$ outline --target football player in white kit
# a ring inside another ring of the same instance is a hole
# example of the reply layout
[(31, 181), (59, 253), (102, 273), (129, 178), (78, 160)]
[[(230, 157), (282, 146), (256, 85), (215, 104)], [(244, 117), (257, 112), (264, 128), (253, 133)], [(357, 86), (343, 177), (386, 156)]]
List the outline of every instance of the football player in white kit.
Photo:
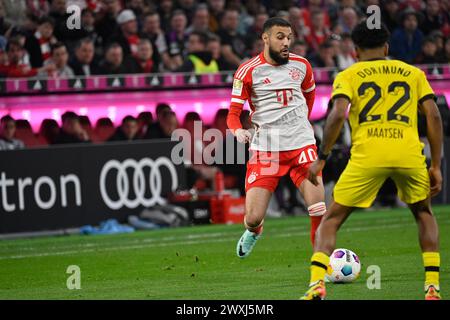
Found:
[[(237, 245), (237, 255), (241, 258), (247, 257), (262, 234), (265, 214), (272, 194), (275, 190), (281, 177), (288, 174), (303, 196), (311, 219), (311, 241), (314, 245), (315, 232), (326, 209), (324, 198), (324, 189), (320, 175), (318, 179), (319, 183), (316, 187), (308, 180), (306, 174), (311, 163), (318, 157), (313, 129), (309, 121), (309, 115), (313, 107), (315, 92), (315, 82), (309, 62), (303, 57), (290, 53), (289, 49), (293, 35), (290, 23), (281, 18), (275, 17), (267, 20), (264, 25), (262, 37), (264, 44), (264, 52), (240, 65), (234, 76), (230, 110), (227, 120), (228, 127), (241, 143), (249, 142), (252, 155), (247, 164), (246, 183), (246, 212), (244, 220), (245, 230)], [(245, 101), (248, 101), (251, 109), (251, 121), (256, 132), (252, 135), (250, 131), (243, 129), (239, 119)]]

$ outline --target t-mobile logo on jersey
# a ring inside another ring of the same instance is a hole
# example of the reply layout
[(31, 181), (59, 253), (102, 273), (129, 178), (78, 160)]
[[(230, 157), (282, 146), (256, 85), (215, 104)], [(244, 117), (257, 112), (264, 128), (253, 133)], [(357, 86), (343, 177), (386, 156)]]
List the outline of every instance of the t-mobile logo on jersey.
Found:
[(289, 105), (287, 104), (293, 100), (293, 89), (282, 89), (280, 90), (276, 90), (277, 100), (277, 101), (282, 103), (284, 108), (285, 107)]

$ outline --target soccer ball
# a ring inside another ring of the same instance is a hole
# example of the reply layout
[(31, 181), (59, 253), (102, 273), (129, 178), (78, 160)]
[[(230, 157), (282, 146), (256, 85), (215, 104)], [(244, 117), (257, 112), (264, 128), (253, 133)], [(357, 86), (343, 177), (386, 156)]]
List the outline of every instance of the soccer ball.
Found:
[(334, 250), (330, 257), (329, 268), (328, 266), (327, 276), (328, 280), (334, 283), (346, 283), (354, 281), (360, 274), (361, 266), (360, 260), (356, 254), (350, 250), (342, 248)]

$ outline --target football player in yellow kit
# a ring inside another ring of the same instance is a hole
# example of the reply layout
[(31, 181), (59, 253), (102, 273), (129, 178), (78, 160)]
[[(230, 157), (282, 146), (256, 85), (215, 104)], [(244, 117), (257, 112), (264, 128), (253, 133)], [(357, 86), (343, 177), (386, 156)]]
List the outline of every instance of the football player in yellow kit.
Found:
[[(396, 183), (399, 198), (408, 205), (414, 216), (418, 225), (420, 242), (425, 270), (425, 299), (432, 300), (440, 299), (439, 286), (439, 276), (440, 258), (438, 244), (438, 227), (431, 208), (430, 198), (440, 192), (442, 185), (442, 178), (440, 166), (442, 142), (442, 123), (433, 92), (424, 73), (418, 68), (397, 60), (387, 60), (389, 32), (383, 25), (380, 29), (369, 29), (364, 20), (354, 28), (352, 35), (359, 61), (337, 75), (333, 85), (332, 98), (333, 108), (326, 122), (323, 141), (319, 150), (318, 158), (309, 169), (309, 179), (315, 184), (317, 173), (321, 171), (346, 118), (347, 110), (352, 133), (351, 159), (334, 188), (334, 200), (324, 216), (316, 234), (316, 241), (311, 262), (311, 276), (309, 289), (302, 298), (306, 300), (323, 299), (326, 295), (324, 279), (329, 262), (329, 256), (335, 248), (337, 231), (354, 209), (370, 207), (384, 181), (390, 177)], [(427, 136), (431, 149), (431, 167), (427, 170), (423, 148), (418, 136), (417, 117), (418, 111), (425, 115), (427, 126)]]

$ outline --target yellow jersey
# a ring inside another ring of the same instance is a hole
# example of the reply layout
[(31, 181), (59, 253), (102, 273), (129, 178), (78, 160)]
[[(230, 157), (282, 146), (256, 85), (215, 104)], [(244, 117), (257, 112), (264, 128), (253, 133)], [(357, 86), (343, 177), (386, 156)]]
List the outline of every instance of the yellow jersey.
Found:
[(342, 96), (346, 97), (350, 100), (349, 121), (352, 132), (351, 162), (368, 167), (387, 167), (416, 168), (425, 166), (425, 157), (422, 152), (424, 144), (419, 140), (417, 124), (418, 119), (418, 104), (427, 99), (434, 98), (434, 93), (427, 80), (424, 72), (417, 68), (401, 61), (380, 59), (358, 62), (338, 74), (333, 83), (332, 99)]

